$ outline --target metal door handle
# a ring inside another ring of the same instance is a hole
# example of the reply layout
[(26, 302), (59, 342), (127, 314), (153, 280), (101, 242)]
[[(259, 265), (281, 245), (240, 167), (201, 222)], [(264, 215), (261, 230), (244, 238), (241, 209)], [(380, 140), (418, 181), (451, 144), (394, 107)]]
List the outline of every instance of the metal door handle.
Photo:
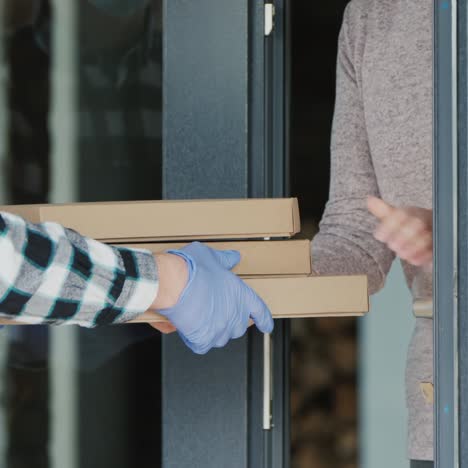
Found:
[(270, 334), (264, 334), (264, 358), (263, 381), (263, 430), (271, 430), (273, 426), (272, 421), (272, 406), (273, 396), (272, 367), (273, 363), (272, 354), (273, 353), (272, 338)]

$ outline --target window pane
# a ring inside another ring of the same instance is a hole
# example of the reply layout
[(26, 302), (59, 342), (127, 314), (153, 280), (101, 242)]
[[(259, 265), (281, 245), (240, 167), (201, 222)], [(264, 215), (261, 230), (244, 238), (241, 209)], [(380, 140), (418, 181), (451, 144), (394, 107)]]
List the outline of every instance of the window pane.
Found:
[[(78, 145), (79, 165), (79, 198), (84, 201), (136, 199), (161, 199), (161, 110), (162, 97), (161, 88), (161, 34), (160, 1), (148, 6), (143, 1), (111, 2), (93, 2), (80, 2), (79, 29), (79, 84), (78, 95), (79, 117)], [(100, 3), (110, 6), (101, 9), (91, 5)]]
[[(4, 153), (7, 159), (0, 192), (4, 202), (18, 203), (156, 199), (161, 198), (162, 114), (162, 35), (161, 0), (98, 1), (94, 0), (6, 0), (3, 13), (2, 47), (5, 55), (5, 68), (0, 59), (0, 84), (7, 68), (9, 76), (8, 87), (0, 86), (0, 137), (3, 129), (8, 136), (0, 150), (0, 164)], [(0, 466), (33, 468), (152, 467), (160, 465), (160, 335), (146, 325), (84, 330), (76, 328), (12, 327), (3, 330), (0, 337), (1, 367)]]

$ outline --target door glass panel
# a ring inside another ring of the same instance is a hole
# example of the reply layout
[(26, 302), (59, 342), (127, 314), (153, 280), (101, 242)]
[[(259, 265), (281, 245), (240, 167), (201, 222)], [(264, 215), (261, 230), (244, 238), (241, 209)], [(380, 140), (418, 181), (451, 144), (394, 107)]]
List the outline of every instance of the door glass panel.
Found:
[[(95, 0), (6, 0), (2, 6), (2, 47), (0, 103), (1, 107), (0, 135), (5, 132), (0, 148), (2, 167), (1, 202), (16, 203), (161, 199), (162, 119), (162, 0), (99, 1)], [(0, 466), (9, 468), (140, 467), (161, 466), (160, 335), (146, 324), (89, 330), (72, 327), (47, 328), (38, 326), (9, 327), (0, 332)], [(8, 87), (3, 78), (8, 73)]]
[[(161, 140), (162, 66), (160, 1), (148, 6), (145, 0), (117, 2), (81, 2), (79, 29), (79, 129), (78, 136), (79, 178), (79, 196), (82, 201), (139, 199), (161, 199)], [(91, 3), (109, 5), (102, 9), (97, 8)]]

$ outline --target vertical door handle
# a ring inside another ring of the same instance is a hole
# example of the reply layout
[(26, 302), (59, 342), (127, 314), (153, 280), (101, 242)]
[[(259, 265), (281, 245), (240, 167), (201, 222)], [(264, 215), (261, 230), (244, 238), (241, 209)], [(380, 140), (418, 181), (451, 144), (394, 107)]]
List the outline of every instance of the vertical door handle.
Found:
[(270, 36), (274, 28), (275, 8), (275, 4), (270, 1), (268, 1), (265, 5), (265, 36)]
[(263, 380), (263, 430), (271, 430), (273, 426), (272, 421), (272, 412), (273, 390), (273, 382), (272, 378), (273, 374), (273, 346), (271, 334), (264, 334), (264, 357)]

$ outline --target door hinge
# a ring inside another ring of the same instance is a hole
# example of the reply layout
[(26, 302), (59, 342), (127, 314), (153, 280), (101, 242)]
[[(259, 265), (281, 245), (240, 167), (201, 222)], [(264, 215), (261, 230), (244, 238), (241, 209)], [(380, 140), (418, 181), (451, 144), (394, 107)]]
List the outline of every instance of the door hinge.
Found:
[(274, 27), (275, 11), (275, 7), (274, 3), (268, 2), (270, 3), (265, 3), (264, 8), (265, 6), (265, 36), (270, 36), (273, 31)]

